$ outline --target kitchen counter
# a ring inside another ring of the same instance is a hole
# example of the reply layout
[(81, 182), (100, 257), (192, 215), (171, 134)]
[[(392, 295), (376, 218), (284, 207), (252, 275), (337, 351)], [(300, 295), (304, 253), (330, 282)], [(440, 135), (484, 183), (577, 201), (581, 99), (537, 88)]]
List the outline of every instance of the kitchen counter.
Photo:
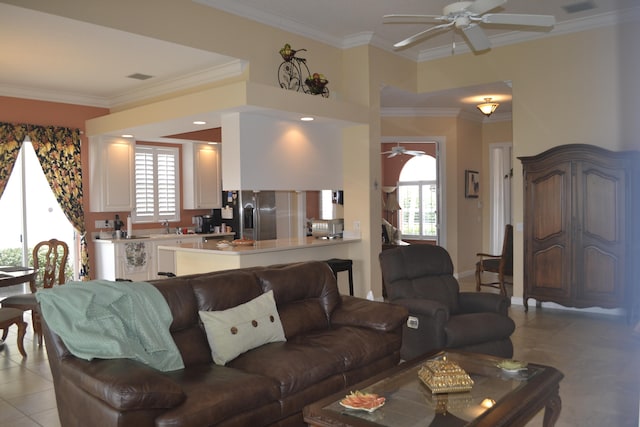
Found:
[(157, 233), (159, 234), (141, 235), (135, 235), (131, 238), (121, 238), (119, 239), (111, 237), (106, 238), (102, 238), (98, 236), (94, 237), (93, 241), (99, 243), (99, 242), (114, 243), (123, 243), (152, 240), (155, 241), (183, 239), (196, 239), (201, 238), (205, 239), (212, 238), (216, 239), (227, 238), (232, 238), (235, 234), (231, 232), (229, 233), (205, 233), (201, 234), (199, 233), (177, 234), (173, 233), (165, 234)]
[(164, 246), (159, 244), (158, 249), (159, 257), (163, 264), (158, 266), (164, 271), (170, 271), (177, 275), (181, 275), (255, 266), (314, 260), (325, 260), (331, 258), (349, 258), (349, 247), (354, 243), (360, 242), (361, 238), (319, 239), (312, 237), (255, 241), (253, 245), (231, 245), (227, 247), (218, 247), (216, 241), (186, 243), (176, 246)]
[(177, 246), (190, 243), (197, 244), (208, 240), (219, 241), (223, 239), (232, 239), (235, 233), (175, 234), (158, 233), (146, 235), (139, 234), (133, 238), (124, 238), (116, 239), (103, 233), (104, 238), (94, 238), (94, 254), (96, 262), (96, 268), (92, 278), (108, 280), (124, 279), (136, 281), (144, 281), (156, 279), (160, 277), (158, 273), (164, 271), (160, 266), (165, 263), (158, 257), (157, 246)]

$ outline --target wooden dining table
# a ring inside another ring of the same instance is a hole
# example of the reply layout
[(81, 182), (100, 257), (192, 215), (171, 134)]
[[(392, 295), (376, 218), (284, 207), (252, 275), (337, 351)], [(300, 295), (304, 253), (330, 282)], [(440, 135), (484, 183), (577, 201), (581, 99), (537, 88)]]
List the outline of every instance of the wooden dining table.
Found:
[(36, 271), (33, 267), (9, 266), (0, 266), (0, 287), (6, 287), (29, 282), (31, 292), (35, 293), (36, 289), (35, 285)]
[[(36, 289), (35, 281), (37, 272), (37, 270), (31, 267), (11, 266), (0, 266), (0, 287), (5, 287), (12, 286), (28, 282), (32, 293), (35, 293)], [(0, 349), (4, 347), (4, 343), (0, 338)]]

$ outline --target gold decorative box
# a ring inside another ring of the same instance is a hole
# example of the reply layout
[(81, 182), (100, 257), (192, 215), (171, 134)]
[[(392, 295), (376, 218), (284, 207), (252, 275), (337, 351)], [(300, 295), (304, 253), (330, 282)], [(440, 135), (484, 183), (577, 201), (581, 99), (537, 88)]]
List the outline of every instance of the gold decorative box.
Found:
[(465, 392), (472, 389), (474, 382), (470, 377), (457, 363), (450, 361), (445, 358), (435, 360), (428, 360), (419, 370), (418, 375), (420, 379), (434, 394), (445, 393)]

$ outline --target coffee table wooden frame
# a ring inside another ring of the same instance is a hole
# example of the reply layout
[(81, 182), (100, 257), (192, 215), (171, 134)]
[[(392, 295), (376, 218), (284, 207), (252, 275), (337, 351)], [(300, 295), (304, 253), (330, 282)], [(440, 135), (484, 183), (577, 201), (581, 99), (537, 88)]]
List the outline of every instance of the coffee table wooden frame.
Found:
[[(477, 427), (512, 427), (525, 426), (540, 410), (544, 409), (543, 427), (554, 427), (561, 411), (561, 400), (559, 394), (559, 384), (564, 376), (561, 372), (552, 367), (534, 364), (528, 364), (533, 367), (541, 368), (541, 372), (530, 380), (522, 387), (508, 394), (493, 407), (478, 418), (466, 425)], [(352, 390), (361, 390), (379, 381), (402, 372), (422, 363), (428, 359), (433, 357), (439, 352), (434, 352), (427, 355), (402, 364), (344, 390), (305, 407), (303, 411), (304, 421), (313, 426), (328, 427), (340, 426), (347, 427), (371, 427), (380, 425), (363, 419), (323, 409), (327, 406), (341, 399)], [(462, 356), (498, 362), (500, 360), (489, 356), (452, 350), (447, 350), (446, 353), (456, 353)]]

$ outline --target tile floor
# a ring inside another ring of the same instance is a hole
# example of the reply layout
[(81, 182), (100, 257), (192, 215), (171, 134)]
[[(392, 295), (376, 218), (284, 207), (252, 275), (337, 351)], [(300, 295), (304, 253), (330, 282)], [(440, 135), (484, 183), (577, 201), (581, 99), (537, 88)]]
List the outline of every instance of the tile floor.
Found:
[[(632, 327), (627, 324), (624, 318), (606, 315), (551, 309), (535, 309), (535, 303), (526, 314), (522, 306), (512, 306), (511, 315), (517, 326), (512, 337), (515, 349), (515, 358), (554, 366), (566, 375), (560, 385), (562, 410), (557, 427), (638, 427), (640, 387), (640, 337), (633, 335)], [(16, 348), (15, 325), (11, 330), (4, 349), (0, 351), (0, 427), (59, 426), (53, 386), (44, 347), (40, 348), (34, 343), (31, 325), (25, 341), (25, 348), (29, 356), (24, 360)], [(542, 426), (542, 413), (539, 413), (527, 426)], [(472, 289), (470, 279), (461, 279), (462, 289)], [(24, 317), (30, 324), (30, 316)]]

